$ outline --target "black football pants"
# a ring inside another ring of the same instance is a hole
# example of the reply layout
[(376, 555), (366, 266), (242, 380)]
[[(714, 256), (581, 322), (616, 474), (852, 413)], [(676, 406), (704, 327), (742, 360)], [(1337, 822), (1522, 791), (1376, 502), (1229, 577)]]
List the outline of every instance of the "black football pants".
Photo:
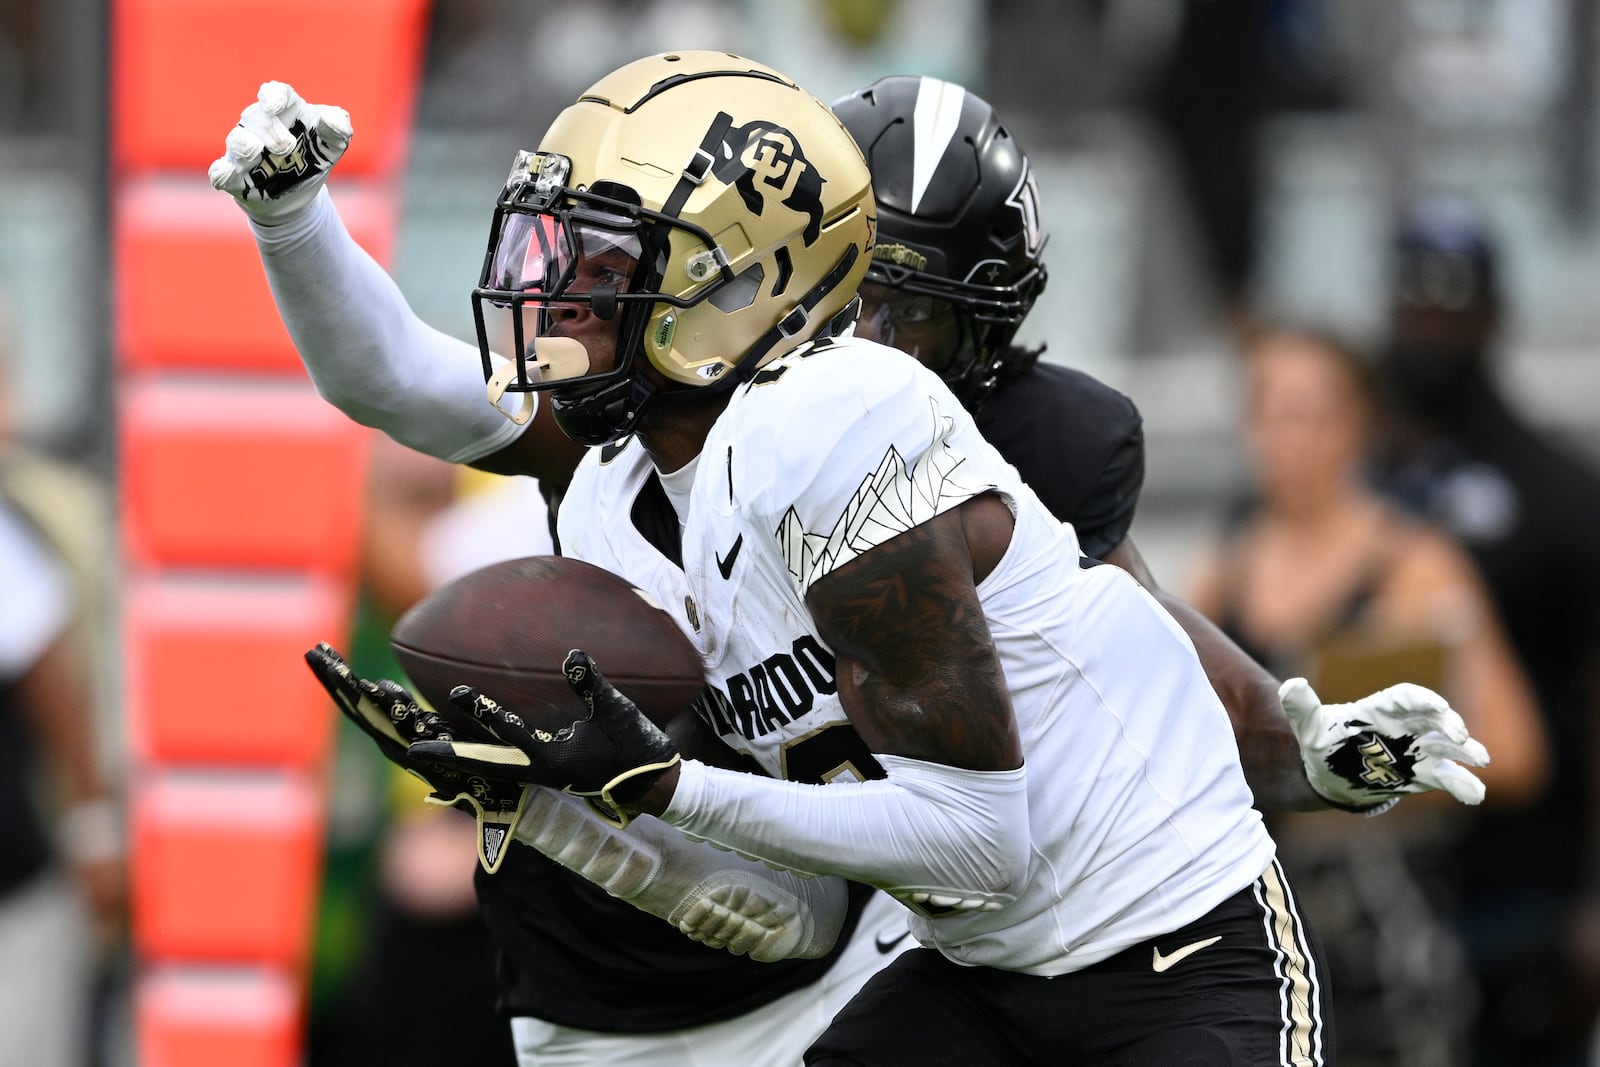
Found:
[(955, 964), (931, 949), (911, 950), (869, 981), (807, 1052), (809, 1067), (1295, 1067), (1321, 1067), (1335, 1063), (1330, 992), (1322, 953), (1299, 911), (1276, 860), (1260, 879), (1197, 921), (1076, 972), (1049, 978)]

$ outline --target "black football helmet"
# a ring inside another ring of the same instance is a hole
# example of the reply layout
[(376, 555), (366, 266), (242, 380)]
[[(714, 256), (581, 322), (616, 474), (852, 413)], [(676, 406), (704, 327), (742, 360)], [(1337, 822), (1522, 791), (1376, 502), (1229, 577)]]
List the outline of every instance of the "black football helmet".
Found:
[(976, 408), (1007, 369), (1013, 336), (1045, 285), (1047, 273), (1040, 257), (1045, 241), (1040, 222), (1036, 186), (1027, 155), (985, 100), (955, 84), (929, 77), (891, 75), (833, 103), (833, 109), (861, 147), (870, 168), (878, 212), (878, 236), (866, 281), (949, 303), (962, 336), (953, 357), (935, 368), (966, 406)]

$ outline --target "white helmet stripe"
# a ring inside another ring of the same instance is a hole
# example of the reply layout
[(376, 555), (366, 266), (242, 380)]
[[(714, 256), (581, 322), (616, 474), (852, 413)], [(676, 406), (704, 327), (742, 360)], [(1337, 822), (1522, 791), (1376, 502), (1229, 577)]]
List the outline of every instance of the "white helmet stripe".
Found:
[(911, 212), (916, 212), (946, 149), (957, 131), (966, 91), (960, 86), (931, 77), (922, 77), (920, 81), (914, 113), (914, 150)]

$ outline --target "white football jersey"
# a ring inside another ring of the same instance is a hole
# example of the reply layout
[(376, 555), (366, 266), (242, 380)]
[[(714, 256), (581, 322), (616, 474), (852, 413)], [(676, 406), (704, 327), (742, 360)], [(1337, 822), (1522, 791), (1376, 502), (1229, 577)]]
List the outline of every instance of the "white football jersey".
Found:
[(937, 376), (895, 350), (849, 336), (787, 355), (737, 389), (695, 462), (683, 525), (681, 570), (648, 542), (628, 518), (654, 468), (636, 441), (589, 452), (563, 501), (558, 524), (563, 550), (623, 575), (667, 607), (699, 647), (718, 698), (700, 710), (717, 734), (776, 776), (822, 783), (882, 776), (875, 761), (848, 721), (836, 691), (833, 655), (818, 636), (803, 599), (810, 584), (868, 549), (981, 493), (997, 491), (1017, 517), (1010, 549), (977, 589), (1009, 684), (1025, 756), (1033, 856), (1017, 901), (997, 911), (912, 918), (913, 935), (957, 961), (1050, 975), (1075, 970), (1200, 917), (1259, 876), (1274, 853), (1243, 777), (1228, 716), (1206, 680), (1188, 638), (1145, 591), (1116, 566), (1084, 566), (1072, 528), (1056, 520), (976, 429), (971, 418)]

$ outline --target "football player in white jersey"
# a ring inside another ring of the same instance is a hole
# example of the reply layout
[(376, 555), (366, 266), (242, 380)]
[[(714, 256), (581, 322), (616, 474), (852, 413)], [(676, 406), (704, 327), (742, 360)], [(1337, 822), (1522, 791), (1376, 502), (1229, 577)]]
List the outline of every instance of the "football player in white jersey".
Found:
[[(515, 360), (485, 369), (496, 389), (544, 394), (565, 434), (590, 447), (561, 504), (562, 550), (622, 574), (672, 610), (700, 649), (711, 683), (702, 721), (770, 778), (688, 760), (575, 649), (565, 670), (591, 713), (556, 735), (527, 729), (515, 712), (465, 688), (453, 699), (507, 745), (488, 758), (477, 743), (417, 741), (410, 757), (456, 770), (497, 773), (587, 796), (623, 824), (642, 811), (695, 837), (789, 870), (876, 885), (907, 906), (919, 945), (879, 973), (806, 1054), (813, 1063), (1104, 1062), (1186, 1048), (1193, 1063), (1324, 1063), (1330, 1022), (1314, 942), (1294, 908), (1243, 775), (1228, 719), (1183, 632), (1123, 570), (1082, 565), (1072, 528), (1055, 520), (990, 444), (939, 377), (903, 353), (844, 335), (874, 242), (875, 212), (867, 166), (854, 142), (827, 108), (776, 72), (723, 55), (686, 53), (639, 60), (603, 79), (557, 118), (536, 152), (520, 154), (500, 199), (475, 307), (487, 363), (492, 315), (508, 314)], [(676, 519), (665, 536), (632, 516), (655, 482)]]
[[(806, 686), (816, 689), (827, 689), (838, 684), (830, 677), (834, 671), (834, 664), (827, 648), (814, 639), (814, 635), (794, 639), (784, 654), (763, 657), (755, 669), (731, 673), (726, 680), (728, 691), (725, 701), (707, 706), (707, 719), (737, 748), (754, 752), (758, 738), (761, 744), (778, 746), (782, 762), (781, 768), (792, 776), (817, 776), (843, 765), (851, 766), (863, 774), (870, 773), (875, 766), (871, 756), (850, 740), (849, 728), (838, 728), (838, 721), (823, 717), (813, 721), (830, 724), (818, 727), (818, 733), (808, 736), (802, 744), (795, 743), (792, 729), (787, 732), (780, 728), (787, 714), (792, 722), (792, 714), (806, 701), (805, 692)], [(555, 301), (551, 303), (559, 314), (565, 315), (572, 310), (562, 304), (571, 304), (574, 308), (585, 301), (592, 305), (596, 293), (602, 304), (617, 297), (619, 306), (627, 304), (630, 293), (617, 293), (612, 286), (605, 285), (606, 270), (615, 275), (631, 278), (637, 273), (637, 262), (633, 262), (643, 244), (640, 240), (640, 232), (621, 214), (609, 213), (603, 208), (588, 219), (581, 219), (577, 227), (568, 227), (564, 235), (561, 228), (552, 226), (523, 227), (522, 235), (527, 241), (513, 240), (501, 244), (512, 246), (512, 260), (520, 253), (520, 262), (511, 265), (538, 278), (522, 277), (520, 283), (532, 280), (540, 285), (550, 285), (539, 278), (554, 278), (585, 260), (583, 251), (589, 251), (592, 263), (579, 267), (573, 277), (579, 277), (596, 263), (605, 270), (596, 269), (586, 281), (595, 293), (583, 294), (568, 290), (562, 296), (577, 296), (573, 301)], [(630, 474), (622, 478), (624, 497), (631, 492), (627, 486), (650, 486), (654, 466), (648, 462), (639, 462), (643, 454), (636, 442), (632, 450), (602, 450), (599, 458), (605, 461), (606, 451), (610, 451), (610, 464), (616, 464), (619, 470), (625, 464), (630, 464)], [(753, 150), (758, 163), (764, 157), (769, 161), (762, 164), (771, 170), (771, 158), (778, 158), (778, 163), (785, 163), (782, 159), (790, 147), (773, 138), (773, 130), (762, 130)], [(709, 563), (713, 560), (719, 574), (725, 564), (731, 572), (738, 564), (738, 553), (744, 543), (743, 531), (730, 538), (733, 546), (723, 552), (713, 550), (709, 560), (701, 560), (702, 573), (710, 574)], [(799, 211), (808, 206), (805, 177), (803, 172), (789, 189), (784, 190), (784, 203), (792, 210)], [(466, 446), (461, 438), (470, 438), (473, 434), (462, 434), (456, 429), (456, 438), (451, 442), (445, 442), (450, 450), (459, 451), (454, 458), (466, 458), (466, 448), (483, 453), (478, 445)], [(497, 442), (507, 442), (504, 453), (514, 454), (503, 426), (482, 426), (486, 436)], [(655, 550), (648, 540), (636, 544), (624, 544), (618, 552), (637, 552), (641, 555), (648, 555), (645, 549)], [(694, 618), (699, 610), (691, 599), (681, 615), (687, 629), (693, 626)], [(722, 184), (736, 187), (749, 176), (733, 173), (736, 168), (729, 163), (722, 167), (732, 178)], [(496, 453), (496, 458), (479, 465), (506, 464), (507, 469), (527, 469), (513, 461), (507, 462), (507, 455)], [(372, 397), (368, 394), (366, 411), (382, 410), (382, 404), (389, 402), (390, 397)], [(774, 366), (772, 375), (762, 385), (775, 388), (786, 372)], [(558, 459), (562, 453), (558, 445), (536, 453), (548, 463), (553, 455)], [(657, 494), (663, 505), (674, 491), (671, 478), (665, 479), (667, 494)], [(711, 381), (727, 371), (701, 371), (701, 381)], [(775, 253), (770, 262), (775, 274), (781, 274), (782, 258)], [(429, 427), (407, 427), (406, 432), (424, 437), (429, 433)], [(610, 397), (622, 397), (626, 408), (626, 395), (638, 388), (636, 384), (620, 392), (612, 391)], [(606, 545), (596, 544), (589, 550), (599, 557), (609, 549)], [(516, 440), (525, 443), (531, 442), (536, 436), (531, 432)], [(380, 365), (389, 356), (384, 352), (373, 352)], [(559, 360), (562, 347), (557, 345), (555, 351), (537, 355), (552, 355)], [(549, 339), (561, 338), (562, 330), (549, 330)], [(659, 323), (654, 323), (659, 334), (663, 330), (674, 330), (675, 326), (663, 326)], [(508, 382), (513, 389), (526, 383), (513, 378)], [(563, 263), (563, 246), (570, 237), (574, 245), (567, 249)], [(1057, 542), (1056, 549), (1066, 548), (1070, 552), (1070, 542)], [(755, 67), (746, 67), (746, 75), (723, 75), (723, 77), (749, 77), (749, 72)], [(748, 306), (739, 306), (725, 296), (725, 301), (734, 305), (734, 310), (741, 310)], [(800, 555), (805, 558), (804, 536), (800, 540)], [(655, 399), (674, 404), (665, 393)], [(503, 254), (498, 258), (503, 267), (510, 262)], [(754, 181), (746, 181), (746, 186), (759, 192)], [(694, 400), (685, 401), (681, 396), (677, 401), (694, 407)], [(579, 417), (578, 405), (572, 405), (571, 414)], [(719, 272), (723, 265), (713, 261), (710, 265)], [(775, 400), (781, 411), (787, 407), (782, 400)], [(791, 154), (786, 164), (794, 169), (794, 158)], [(426, 442), (433, 448), (440, 448), (440, 442)], [(582, 531), (575, 531), (573, 539), (581, 539)], [(530, 338), (534, 343), (534, 350), (539, 348), (538, 339)], [(492, 298), (485, 302), (487, 307), (494, 307)], [(762, 175), (763, 181), (771, 178), (771, 172)], [(626, 566), (614, 565), (614, 569), (622, 569), (627, 573)], [(509, 302), (518, 302), (517, 296), (509, 296)], [(666, 525), (677, 527), (676, 518)], [(547, 219), (558, 218), (553, 214), (545, 214)], [(798, 521), (789, 527), (793, 534)], [(319, 383), (326, 387), (326, 375)], [(515, 326), (523, 322), (519, 314)], [(739, 357), (734, 353), (730, 365)], [(579, 239), (585, 247), (578, 250)], [(507, 384), (507, 379), (501, 378), (501, 385)], [(620, 272), (615, 268), (620, 265), (625, 268)], [(492, 445), (486, 454), (495, 452)], [(837, 717), (837, 700), (833, 714)], [(808, 426), (808, 432), (814, 432), (814, 427)], [(632, 453), (631, 458), (624, 459), (627, 453)], [(670, 319), (675, 312), (666, 312)], [(930, 409), (930, 418), (937, 418)], [(850, 358), (862, 358), (857, 353)], [(715, 165), (711, 173), (718, 173)], [(653, 559), (649, 566), (657, 566)], [(1143, 966), (1151, 966), (1148, 959)], [(580, 252), (574, 259), (573, 251)], [(577, 517), (572, 522), (581, 524)], [(841, 348), (849, 342), (840, 342)], [(882, 549), (877, 549), (878, 555), (882, 555)], [(259, 209), (262, 205), (258, 202), (255, 206)], [(610, 296), (604, 292), (612, 289)], [(686, 314), (679, 317), (692, 318)], [(671, 580), (666, 585), (675, 585)], [(940, 894), (931, 894), (930, 899)], [(754, 363), (750, 363), (750, 368), (754, 369)], [(831, 566), (839, 565), (836, 560)], [(915, 889), (912, 893), (921, 893)]]

